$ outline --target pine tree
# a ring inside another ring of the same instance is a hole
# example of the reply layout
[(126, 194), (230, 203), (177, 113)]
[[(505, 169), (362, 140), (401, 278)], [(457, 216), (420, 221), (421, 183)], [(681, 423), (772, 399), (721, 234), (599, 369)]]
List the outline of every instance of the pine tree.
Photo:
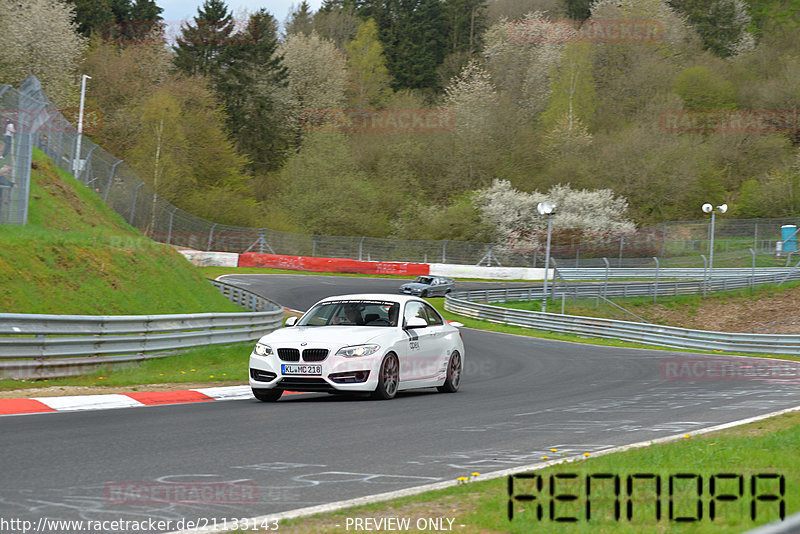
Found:
[(75, 6), (75, 21), (79, 33), (88, 38), (94, 32), (106, 32), (108, 27), (113, 21), (113, 13), (107, 0), (68, 0), (67, 3)]
[(752, 47), (752, 37), (746, 32), (751, 20), (747, 3), (743, 0), (671, 0), (667, 2), (674, 8), (678, 9), (686, 15), (690, 23), (702, 38), (705, 48), (722, 57), (727, 57), (733, 55), (742, 48), (746, 49)]
[(109, 6), (111, 8), (115, 22), (120, 21), (125, 21), (130, 20), (131, 0), (108, 0)]
[(474, 53), (480, 48), (481, 37), (487, 28), (486, 9), (486, 0), (446, 0), (445, 4), (449, 29), (448, 48), (450, 52), (463, 52)]
[(292, 9), (285, 25), (285, 34), (288, 35), (300, 33), (307, 36), (313, 31), (313, 14), (307, 1), (303, 0), (299, 6), (295, 9)]
[(387, 67), (394, 80), (394, 89), (435, 89), (438, 82), (436, 71), (446, 55), (447, 47), (447, 19), (444, 6), (439, 0), (391, 0), (382, 4), (389, 10), (377, 19), (387, 59)]
[(277, 24), (273, 16), (262, 8), (250, 16), (247, 25), (231, 39), (231, 43), (220, 56), (220, 65), (214, 76), (217, 92), (223, 102), (226, 111), (228, 127), (240, 149), (248, 153), (255, 168), (271, 170), (278, 167), (286, 150), (289, 136), (280, 99), (281, 89), (286, 86), (287, 72), (277, 51)]
[(578, 21), (582, 21), (588, 19), (591, 14), (591, 8), (592, 0), (566, 0), (567, 8), (567, 13), (570, 19)]
[(181, 28), (181, 34), (177, 41), (177, 45), (173, 47), (176, 53), (175, 62), (177, 69), (189, 75), (199, 74), (211, 76), (218, 67), (220, 56), (228, 44), (234, 29), (233, 19), (226, 3), (222, 0), (205, 0), (202, 7), (198, 8), (198, 16), (194, 17), (194, 25), (189, 23)]
[(158, 22), (162, 20), (161, 14), (164, 10), (156, 4), (155, 0), (136, 0), (130, 9), (130, 14), (131, 26), (127, 36), (130, 39), (140, 41), (146, 39), (158, 27)]

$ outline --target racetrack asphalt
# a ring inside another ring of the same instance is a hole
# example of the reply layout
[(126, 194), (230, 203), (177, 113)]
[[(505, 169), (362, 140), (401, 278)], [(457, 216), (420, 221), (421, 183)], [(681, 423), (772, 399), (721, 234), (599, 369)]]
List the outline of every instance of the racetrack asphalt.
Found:
[[(677, 434), (800, 405), (800, 386), (792, 380), (766, 378), (737, 380), (666, 380), (663, 362), (690, 362), (709, 355), (595, 346), (463, 329), (466, 351), (464, 381), (458, 394), (440, 394), (436, 390), (402, 393), (391, 402), (317, 394), (296, 394), (270, 405), (253, 399), (101, 411), (27, 415), (0, 419), (0, 474), (0, 517), (84, 519), (180, 519), (252, 517), (446, 480), (465, 475), (536, 463), (553, 448), (570, 455)], [(225, 278), (291, 308), (304, 309), (326, 295), (363, 292), (395, 292), (401, 280), (285, 275), (239, 275)], [(215, 488), (210, 502), (188, 503), (186, 496), (205, 487)], [(224, 490), (238, 483), (252, 486), (237, 500)], [(139, 488), (139, 498), (122, 503), (120, 488)], [(736, 365), (750, 365), (752, 358), (712, 356)], [(150, 496), (158, 489), (169, 503)]]

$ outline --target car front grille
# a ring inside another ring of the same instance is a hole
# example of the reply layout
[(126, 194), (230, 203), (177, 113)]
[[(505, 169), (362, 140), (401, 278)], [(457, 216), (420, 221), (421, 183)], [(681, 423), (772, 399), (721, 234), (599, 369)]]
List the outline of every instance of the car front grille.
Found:
[(329, 353), (328, 349), (304, 349), (302, 354), (303, 356), (303, 360), (307, 362), (319, 362), (325, 360)]
[(300, 359), (300, 352), (298, 349), (290, 348), (278, 348), (277, 350), (279, 358), (283, 361), (292, 362), (298, 362)]

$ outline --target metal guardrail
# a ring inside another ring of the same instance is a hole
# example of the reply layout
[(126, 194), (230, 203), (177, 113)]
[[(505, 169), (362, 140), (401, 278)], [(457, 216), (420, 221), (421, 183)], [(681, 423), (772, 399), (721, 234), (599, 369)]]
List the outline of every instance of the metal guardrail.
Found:
[(219, 289), (221, 293), (225, 296), (232, 302), (252, 312), (256, 312), (267, 311), (277, 309), (283, 309), (280, 305), (271, 300), (234, 285), (214, 279), (209, 279), (210, 283)]
[[(446, 296), (444, 306), (446, 310), (460, 315), (493, 322), (566, 334), (621, 340), (654, 345), (691, 349), (773, 354), (800, 354), (800, 335), (788, 335), (720, 332), (690, 329), (600, 318), (565, 315), (506, 308), (490, 305), (489, 302), (504, 302), (510, 300), (535, 300), (545, 298), (540, 288), (508, 288), (499, 290), (475, 290), (452, 293)], [(691, 282), (654, 282), (613, 285), (593, 284), (579, 284), (559, 287), (550, 295), (556, 297), (565, 296), (583, 298), (618, 296), (644, 296), (656, 293), (664, 295), (696, 293), (703, 290), (703, 281)], [(778, 281), (784, 277), (774, 274), (753, 278), (711, 280), (706, 283), (715, 290), (731, 289)], [(800, 273), (794, 273), (789, 280), (800, 280)]]
[[(693, 294), (700, 294), (704, 292), (722, 291), (747, 288), (759, 285), (781, 282), (786, 276), (782, 271), (751, 277), (710, 279), (706, 281), (700, 280), (681, 281), (677, 280), (668, 280), (616, 283), (572, 283), (553, 286), (549, 292), (551, 298), (560, 298), (564, 295), (569, 298), (611, 298), (645, 296), (671, 296)], [(478, 302), (502, 302), (510, 300), (530, 300), (543, 299), (542, 289), (538, 287), (521, 287), (523, 288), (479, 289), (460, 292), (454, 295), (462, 295), (468, 300)], [(800, 271), (795, 271), (786, 281), (800, 281)]]
[(800, 353), (800, 335), (779, 335), (734, 333), (707, 331), (598, 318), (554, 314), (504, 308), (475, 302), (461, 298), (463, 293), (449, 295), (445, 296), (445, 309), (453, 313), (478, 319), (552, 332), (590, 337), (613, 339), (655, 345), (691, 349), (729, 351), (750, 353), (787, 354), (795, 355)]
[(66, 376), (83, 373), (99, 365), (123, 364), (154, 357), (161, 357), (166, 352), (216, 344), (228, 344), (254, 340), (282, 326), (283, 308), (270, 300), (219, 281), (216, 286), (233, 301), (261, 311), (234, 313), (212, 313), (128, 316), (53, 315), (37, 314), (0, 314), (0, 378), (32, 378)]
[[(607, 270), (603, 267), (579, 268), (571, 268), (559, 267), (558, 270), (562, 276), (571, 280), (598, 280), (607, 277), (613, 279), (653, 279), (658, 272), (658, 277), (668, 279), (734, 278), (751, 277), (754, 271), (752, 268), (716, 268), (711, 269), (695, 268), (663, 268), (657, 269), (652, 267), (632, 268), (628, 267), (616, 268), (612, 267)], [(791, 271), (791, 267), (773, 267), (765, 268), (761, 267), (754, 270), (758, 276), (780, 276), (785, 275)]]

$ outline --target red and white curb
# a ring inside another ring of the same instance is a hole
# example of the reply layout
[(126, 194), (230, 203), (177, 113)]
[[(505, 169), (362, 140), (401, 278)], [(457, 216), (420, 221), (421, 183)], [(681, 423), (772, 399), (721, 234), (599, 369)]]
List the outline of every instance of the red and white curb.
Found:
[(100, 410), (119, 408), (176, 404), (224, 400), (253, 399), (251, 388), (247, 385), (237, 386), (214, 387), (172, 391), (137, 392), (115, 394), (102, 394), (71, 396), (40, 397), (11, 399), (0, 399), (0, 416), (56, 412)]

